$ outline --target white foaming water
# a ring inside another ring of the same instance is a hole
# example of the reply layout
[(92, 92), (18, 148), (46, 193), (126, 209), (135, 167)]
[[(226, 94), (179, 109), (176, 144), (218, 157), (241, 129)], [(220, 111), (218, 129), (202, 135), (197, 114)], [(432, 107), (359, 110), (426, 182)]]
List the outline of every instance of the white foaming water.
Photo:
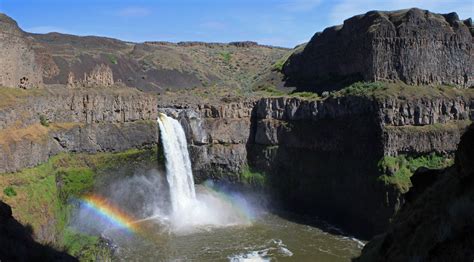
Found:
[(210, 190), (205, 190), (196, 194), (185, 134), (181, 125), (177, 120), (160, 113), (158, 120), (161, 133), (160, 134), (165, 156), (166, 171), (166, 175), (169, 186), (172, 209), (170, 220), (175, 230), (189, 230), (196, 226), (204, 225), (215, 226), (241, 225), (250, 224), (247, 210), (242, 210), (242, 206), (237, 203), (236, 198), (229, 201), (228, 197), (223, 197), (217, 192)]
[(166, 162), (166, 166), (167, 180), (169, 184), (172, 209), (174, 213), (190, 208), (195, 204), (196, 196), (193, 179), (191, 165), (188, 152), (186, 139), (184, 131), (178, 121), (163, 114), (160, 114), (158, 121), (160, 127), (162, 140)]

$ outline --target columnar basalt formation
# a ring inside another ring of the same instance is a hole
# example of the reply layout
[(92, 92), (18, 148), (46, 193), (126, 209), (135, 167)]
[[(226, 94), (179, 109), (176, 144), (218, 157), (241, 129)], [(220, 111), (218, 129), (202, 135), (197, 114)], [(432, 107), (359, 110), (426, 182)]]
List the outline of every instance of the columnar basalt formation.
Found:
[(474, 259), (474, 252), (472, 248), (474, 244), (474, 200), (474, 146), (474, 125), (471, 125), (461, 139), (459, 145), (454, 166), (448, 168), (444, 170), (419, 170), (412, 178), (413, 188), (409, 191), (410, 199), (395, 217), (389, 229), (384, 233), (371, 240), (364, 248), (361, 257), (355, 261), (410, 261), (414, 260), (425, 261), (470, 261)]
[(402, 81), (411, 85), (452, 85), (467, 87), (474, 85), (474, 65), (473, 35), (469, 29), (473, 27), (471, 20), (461, 21), (455, 13), (441, 15), (414, 8), (413, 9), (390, 12), (373, 11), (345, 20), (343, 25), (327, 28), (321, 33), (316, 33), (303, 50), (295, 53), (288, 59), (283, 68), (283, 72), (289, 85), (295, 85), (305, 90), (321, 91), (336, 89), (356, 81)]
[(194, 172), (198, 181), (209, 179), (223, 179), (236, 182), (242, 178), (238, 174), (248, 166), (255, 170), (265, 173), (268, 185), (276, 200), (286, 208), (301, 213), (318, 215), (340, 224), (354, 232), (368, 236), (381, 232), (387, 228), (390, 218), (403, 203), (402, 192), (395, 187), (381, 182), (378, 163), (385, 156), (396, 156), (400, 154), (425, 155), (435, 152), (448, 156), (452, 155), (463, 131), (474, 118), (474, 96), (468, 92), (462, 96), (433, 98), (429, 104), (424, 98), (402, 97), (376, 99), (360, 96), (351, 96), (314, 101), (288, 97), (264, 98), (254, 101), (220, 104), (189, 105), (183, 108), (162, 104), (160, 110), (179, 119), (185, 128), (189, 142)]
[(0, 126), (0, 173), (16, 171), (45, 162), (48, 158), (61, 152), (108, 152), (121, 151), (133, 148), (149, 147), (157, 143), (158, 137), (158, 130), (155, 122), (157, 115), (157, 103), (155, 97), (130, 89), (115, 89), (93, 90), (88, 89), (66, 90), (51, 90), (45, 89), (33, 96), (29, 97), (25, 101), (0, 109), (0, 116), (3, 120)]
[(110, 87), (114, 85), (114, 81), (112, 69), (108, 66), (104, 64), (100, 64), (95, 66), (90, 73), (84, 73), (83, 79), (76, 79), (76, 78), (73, 72), (69, 72), (68, 77), (67, 83), (67, 87), (71, 88), (84, 87), (92, 87), (99, 88)]

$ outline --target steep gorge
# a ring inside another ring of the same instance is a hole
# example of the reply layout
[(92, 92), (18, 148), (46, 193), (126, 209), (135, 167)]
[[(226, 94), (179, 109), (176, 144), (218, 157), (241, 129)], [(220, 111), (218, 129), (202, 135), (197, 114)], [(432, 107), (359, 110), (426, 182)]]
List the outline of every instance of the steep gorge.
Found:
[(369, 96), (344, 96), (315, 101), (288, 97), (263, 98), (258, 100), (220, 105), (198, 105), (181, 108), (166, 107), (158, 109), (179, 119), (186, 128), (192, 156), (195, 176), (201, 181), (208, 178), (232, 181), (243, 181), (242, 173), (247, 167), (265, 174), (267, 184), (274, 196), (285, 208), (299, 213), (319, 215), (343, 225), (357, 233), (368, 236), (381, 232), (387, 227), (390, 218), (403, 203), (402, 190), (395, 184), (382, 183), (379, 162), (387, 156), (409, 155), (414, 156), (428, 155), (433, 152), (449, 157), (453, 155), (463, 130), (474, 118), (474, 95), (467, 89), (455, 95), (434, 97), (428, 101), (424, 98), (402, 97), (377, 98)]
[[(405, 203), (405, 194), (410, 184), (409, 177), (398, 177), (397, 167), (383, 165), (388, 158), (428, 157), (433, 154), (442, 158), (452, 158), (463, 133), (474, 118), (474, 89), (437, 85), (446, 84), (468, 87), (472, 85), (472, 65), (467, 62), (472, 56), (472, 25), (452, 15), (435, 15), (422, 10), (414, 9), (402, 12), (373, 12), (347, 20), (343, 27), (330, 28), (315, 36), (308, 46), (291, 56), (283, 68), (287, 78), (302, 87), (332, 78), (334, 73), (352, 81), (353, 72), (365, 80), (388, 80), (374, 90), (369, 87), (361, 90), (327, 93), (321, 97), (305, 98), (297, 94), (279, 95), (272, 94), (229, 97), (217, 97), (217, 102), (204, 102), (196, 95), (191, 102), (185, 94), (164, 92), (160, 97), (125, 87), (129, 84), (146, 91), (163, 91), (166, 87), (179, 88), (211, 82), (246, 87), (287, 50), (256, 45), (249, 42), (225, 44), (187, 43), (156, 43), (132, 44), (105, 38), (68, 36), (59, 34), (29, 35), (18, 29), (14, 21), (5, 16), (0, 15), (0, 52), (16, 54), (21, 58), (8, 56), (1, 62), (0, 81), (0, 93), (0, 173), (10, 173), (36, 166), (61, 153), (77, 153), (120, 152), (128, 149), (160, 147), (156, 119), (160, 111), (179, 120), (186, 131), (195, 180), (199, 183), (209, 179), (247, 185), (249, 181), (244, 173), (253, 172), (264, 178), (256, 188), (266, 190), (280, 209), (306, 215), (322, 217), (359, 236), (370, 237), (387, 229), (392, 218)], [(377, 25), (370, 43), (377, 56), (375, 60), (359, 62), (362, 53), (332, 61), (334, 52), (326, 49), (332, 37), (346, 36), (344, 27), (361, 26), (363, 32), (373, 24)], [(462, 58), (460, 65), (452, 65), (449, 57), (440, 56), (422, 61), (435, 68), (413, 68), (414, 58), (400, 47), (411, 43), (418, 49), (438, 40), (445, 43), (437, 54), (456, 53)], [(445, 35), (442, 41), (430, 34), (421, 39), (404, 38), (403, 28), (416, 31), (412, 25), (417, 21), (424, 24), (434, 23)], [(209, 75), (199, 67), (188, 67), (188, 58), (194, 55), (199, 64), (219, 64)], [(379, 52), (383, 46), (396, 53), (385, 68), (377, 64), (392, 53)], [(319, 59), (331, 59), (331, 67), (313, 68)], [(40, 65), (48, 87), (26, 91), (43, 83), (38, 73)], [(246, 59), (226, 61), (228, 50)], [(356, 64), (357, 68), (342, 67), (342, 72), (334, 69), (332, 62), (339, 65)], [(123, 53), (130, 52), (140, 57), (139, 61), (129, 61)], [(149, 61), (141, 56), (151, 52), (161, 59)], [(67, 61), (63, 56), (80, 57), (81, 63)], [(177, 95), (179, 102), (169, 102), (167, 95)], [(107, 50), (96, 50), (98, 43), (106, 43)], [(6, 41), (9, 30), (18, 36)], [(176, 74), (174, 55), (180, 57)], [(266, 58), (261, 65), (257, 60), (263, 53)], [(133, 77), (128, 75), (127, 66), (133, 67)], [(111, 74), (121, 77), (118, 86)], [(429, 84), (434, 86), (408, 86), (402, 82), (418, 85)], [(198, 71), (198, 76), (187, 76), (190, 71)], [(69, 41), (78, 44), (68, 50)], [(318, 50), (328, 51), (322, 58)], [(30, 82), (20, 81), (25, 74)], [(433, 66), (431, 61), (445, 61)], [(316, 86), (315, 91), (327, 90)], [(235, 80), (243, 74), (247, 78)], [(393, 64), (402, 64), (401, 69)], [(321, 44), (326, 36), (329, 40)], [(12, 73), (11, 68), (20, 69)]]

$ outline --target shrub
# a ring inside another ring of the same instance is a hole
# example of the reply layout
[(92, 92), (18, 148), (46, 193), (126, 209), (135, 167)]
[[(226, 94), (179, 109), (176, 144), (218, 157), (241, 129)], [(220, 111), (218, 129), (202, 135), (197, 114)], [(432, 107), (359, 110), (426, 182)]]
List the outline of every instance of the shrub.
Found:
[(49, 125), (49, 123), (47, 119), (44, 115), (40, 115), (39, 117), (40, 121), (40, 124), (46, 127), (50, 126)]
[(63, 237), (62, 241), (63, 246), (67, 253), (77, 258), (81, 261), (111, 261), (111, 251), (102, 243), (103, 241), (98, 237), (85, 234), (81, 233), (67, 227), (63, 233)]
[(229, 63), (230, 63), (230, 62), (232, 58), (232, 56), (230, 52), (221, 52), (220, 54), (222, 58), (225, 61), (223, 62)]
[(374, 91), (380, 89), (384, 88), (385, 86), (383, 83), (379, 82), (356, 82), (338, 92), (335, 92), (336, 94), (345, 95), (361, 96), (369, 94)]
[(16, 196), (17, 194), (15, 190), (10, 186), (9, 186), (7, 187), (3, 190), (3, 191), (6, 196), (11, 197)]
[(71, 167), (69, 168), (62, 168), (56, 172), (56, 176), (58, 180), (62, 182), (62, 186), (60, 189), (60, 193), (61, 199), (65, 202), (71, 197), (77, 197), (93, 187), (95, 173), (91, 168), (87, 167)]
[(110, 54), (108, 56), (109, 62), (115, 65), (118, 64), (118, 60), (114, 55)]
[(255, 91), (261, 91), (265, 93), (266, 95), (275, 96), (281, 96), (285, 95), (285, 93), (277, 89), (276, 88), (274, 85), (264, 84), (266, 85), (258, 86)]
[(403, 192), (407, 192), (411, 185), (410, 178), (418, 168), (423, 167), (434, 169), (444, 168), (452, 164), (453, 160), (433, 153), (432, 154), (415, 157), (400, 155), (396, 157), (388, 156), (383, 157), (378, 164), (379, 171), (383, 174), (378, 178), (386, 184), (391, 184), (396, 186)]
[(283, 68), (284, 65), (287, 60), (288, 60), (289, 56), (285, 56), (276, 61), (273, 65), (273, 70), (275, 71), (282, 72)]
[(295, 92), (290, 94), (292, 95), (290, 96), (297, 97), (311, 99), (320, 99), (320, 97), (317, 93), (311, 92)]
[(246, 184), (251, 185), (262, 187), (265, 185), (266, 179), (264, 174), (257, 172), (253, 171), (250, 167), (246, 166), (242, 171), (240, 178), (242, 182)]

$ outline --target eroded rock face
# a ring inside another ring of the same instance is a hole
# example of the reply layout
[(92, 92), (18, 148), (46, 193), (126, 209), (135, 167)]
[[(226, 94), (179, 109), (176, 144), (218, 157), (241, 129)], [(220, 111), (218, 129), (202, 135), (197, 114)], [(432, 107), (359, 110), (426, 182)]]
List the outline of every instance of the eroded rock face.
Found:
[(251, 101), (247, 102), (223, 104), (217, 105), (197, 105), (193, 107), (183, 108), (179, 108), (167, 106), (161, 107), (159, 111), (178, 119), (184, 128), (188, 141), (191, 160), (193, 165), (193, 173), (195, 178), (198, 183), (208, 179), (216, 179), (236, 182), (240, 180), (240, 174), (243, 168), (247, 166), (247, 145), (251, 130), (251, 118), (252, 112), (255, 102)]
[(3, 120), (0, 125), (0, 173), (17, 171), (27, 167), (32, 167), (45, 162), (50, 157), (62, 152), (116, 152), (134, 148), (150, 147), (157, 144), (158, 138), (158, 131), (156, 123), (157, 111), (157, 102), (154, 96), (144, 94), (138, 91), (129, 89), (108, 89), (99, 91), (85, 90), (45, 90), (36, 96), (28, 97), (28, 100), (0, 110), (0, 118)]
[(327, 28), (321, 33), (316, 33), (303, 50), (292, 55), (285, 64), (283, 70), (289, 85), (295, 85), (303, 89), (321, 92), (327, 90), (336, 89), (356, 81), (402, 81), (411, 85), (453, 85), (467, 87), (474, 85), (474, 53), (469, 21), (460, 21), (455, 13), (441, 15), (414, 8), (413, 9), (390, 12), (373, 11), (345, 20), (343, 25)]
[(36, 60), (35, 53), (32, 48), (31, 41), (26, 35), (18, 26), (16, 22), (7, 16), (0, 13), (0, 86), (13, 87), (27, 89), (40, 87), (43, 85), (42, 76), (42, 70)]
[(408, 202), (395, 217), (387, 232), (372, 239), (364, 248), (361, 257), (355, 261), (472, 261), (474, 257), (474, 208), (474, 125), (471, 125), (461, 139), (454, 166), (443, 170), (422, 170), (420, 174), (428, 172), (427, 177), (417, 176), (412, 177), (414, 186), (409, 193), (413, 200)]
[(110, 87), (114, 85), (114, 81), (112, 69), (108, 66), (104, 64), (99, 64), (101, 65), (96, 65), (90, 73), (84, 73), (84, 77), (81, 79), (76, 79), (73, 72), (69, 72), (67, 83), (67, 87), (71, 88), (82, 87), (92, 87), (99, 88)]
[(321, 101), (310, 101), (292, 97), (264, 98), (255, 101), (219, 104), (204, 104), (184, 107), (168, 105), (159, 110), (180, 120), (186, 131), (195, 178), (198, 182), (208, 179), (222, 179), (238, 183), (243, 168), (247, 166), (266, 174), (268, 185), (274, 195), (274, 199), (288, 209), (305, 214), (314, 214), (327, 219), (363, 236), (371, 236), (386, 229), (390, 219), (403, 203), (402, 193), (394, 187), (386, 186), (377, 178), (381, 175), (377, 163), (385, 156), (403, 154), (428, 154), (432, 152), (448, 155), (452, 155), (467, 124), (474, 119), (474, 97), (466, 95), (434, 98), (429, 103), (425, 98), (399, 97), (376, 99), (354, 96), (331, 98)]

